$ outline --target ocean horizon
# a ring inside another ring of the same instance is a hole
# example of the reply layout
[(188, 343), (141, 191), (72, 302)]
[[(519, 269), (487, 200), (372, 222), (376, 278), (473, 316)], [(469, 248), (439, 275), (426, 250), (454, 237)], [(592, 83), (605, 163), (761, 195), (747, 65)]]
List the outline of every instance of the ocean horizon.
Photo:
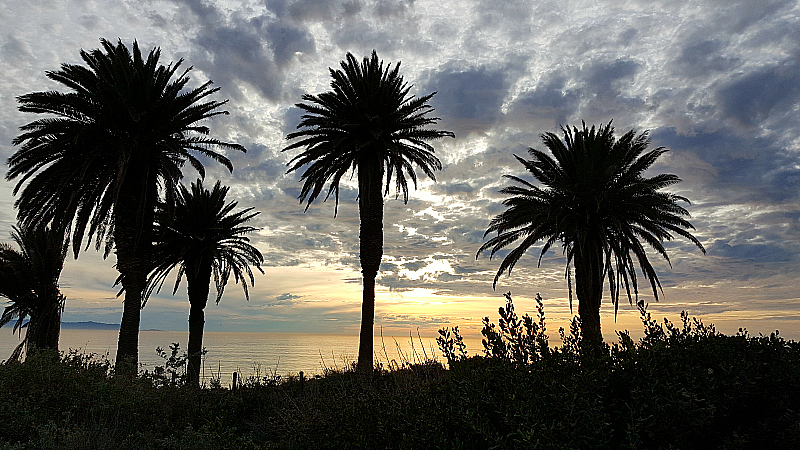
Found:
[[(213, 378), (219, 378), (223, 386), (230, 386), (233, 371), (245, 379), (249, 377), (295, 376), (302, 370), (306, 376), (320, 375), (329, 369), (347, 369), (357, 358), (359, 340), (357, 335), (344, 335), (262, 332), (220, 332), (206, 331), (203, 337), (203, 344), (207, 351), (203, 361), (203, 379), (207, 382)], [(375, 361), (385, 366), (407, 362), (419, 362), (434, 358), (443, 362), (443, 358), (433, 337), (406, 336), (375, 336)], [(63, 353), (73, 350), (83, 354), (114, 360), (117, 346), (118, 330), (62, 328), (58, 347)], [(156, 366), (165, 366), (165, 361), (155, 350), (159, 347), (170, 353), (169, 345), (178, 342), (181, 354), (185, 351), (188, 340), (188, 331), (168, 331), (142, 330), (139, 336), (139, 355), (140, 371), (152, 371)], [(19, 335), (9, 328), (0, 332), (0, 361), (5, 361), (20, 341)], [(464, 338), (469, 355), (480, 354), (482, 349), (480, 339)]]

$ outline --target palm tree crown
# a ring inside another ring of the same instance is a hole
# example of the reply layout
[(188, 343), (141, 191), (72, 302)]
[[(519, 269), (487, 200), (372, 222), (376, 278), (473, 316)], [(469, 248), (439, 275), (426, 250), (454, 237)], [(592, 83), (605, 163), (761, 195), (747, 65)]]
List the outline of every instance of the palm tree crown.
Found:
[(318, 95), (302, 95), (305, 102), (295, 105), (305, 111), (298, 126), (299, 131), (289, 134), (286, 139), (299, 139), (284, 149), (304, 148), (289, 164), (291, 172), (307, 166), (300, 179), (304, 182), (299, 198), (309, 206), (321, 193), (326, 183), (330, 182), (325, 200), (333, 193), (338, 210), (339, 182), (348, 171), (357, 172), (359, 197), (360, 233), (360, 259), (364, 282), (358, 367), (362, 370), (372, 370), (373, 352), (374, 286), (383, 251), (383, 197), (389, 190), (394, 176), (397, 196), (402, 192), (404, 202), (408, 202), (408, 178), (416, 185), (415, 165), (435, 181), (434, 171), (443, 167), (428, 141), (445, 137), (455, 137), (452, 132), (426, 128), (440, 119), (427, 116), (434, 109), (427, 103), (436, 92), (418, 98), (409, 94), (411, 88), (399, 74), (400, 63), (384, 66), (374, 50), (370, 58), (365, 57), (360, 64), (352, 54), (348, 53), (339, 70), (330, 69), (332, 90)]
[(245, 296), (249, 300), (248, 282), (253, 285), (254, 277), (250, 265), (254, 265), (262, 273), (263, 256), (245, 235), (259, 229), (245, 224), (258, 214), (250, 208), (232, 212), (239, 203), (232, 201), (226, 204), (225, 199), (230, 187), (223, 187), (218, 180), (211, 190), (204, 188), (200, 179), (191, 184), (191, 191), (181, 184), (176, 196), (174, 205), (163, 204), (156, 213), (155, 267), (148, 278), (147, 296), (162, 286), (169, 273), (177, 267), (178, 273), (172, 294), (176, 293), (183, 276), (189, 271), (194, 277), (205, 262), (211, 267), (217, 292), (216, 303), (220, 301), (231, 274), (237, 284), (241, 281)]
[(427, 125), (434, 124), (440, 119), (426, 115), (434, 110), (428, 103), (436, 92), (418, 98), (409, 94), (411, 88), (399, 73), (400, 64), (384, 66), (374, 50), (370, 58), (365, 58), (360, 64), (350, 52), (341, 63), (341, 70), (330, 69), (332, 90), (318, 95), (304, 94), (301, 99), (311, 103), (299, 103), (295, 105), (306, 112), (297, 127), (300, 131), (287, 134), (287, 139), (301, 139), (283, 149), (305, 148), (291, 160), (289, 172), (308, 166), (300, 178), (305, 182), (299, 199), (310, 205), (320, 194), (326, 182), (331, 181), (326, 198), (333, 194), (338, 205), (339, 181), (349, 171), (359, 169), (362, 165), (379, 163), (386, 175), (385, 189), (388, 194), (393, 175), (398, 193), (403, 192), (404, 202), (408, 200), (407, 175), (416, 187), (416, 175), (412, 165), (416, 165), (429, 177), (435, 180), (434, 171), (443, 168), (428, 140), (455, 136), (452, 132), (428, 129)]
[(543, 241), (539, 261), (557, 240), (561, 242), (567, 258), (567, 277), (575, 264), (579, 302), (596, 303), (599, 333), (599, 303), (604, 278), (608, 280), (616, 313), (622, 285), (632, 303), (631, 287), (638, 303), (638, 289), (635, 260), (644, 276), (650, 282), (654, 296), (658, 299), (659, 279), (645, 252), (643, 242), (670, 262), (662, 242), (678, 235), (688, 239), (705, 253), (702, 244), (687, 231), (695, 228), (685, 219), (690, 213), (677, 202), (689, 202), (687, 198), (660, 190), (681, 181), (675, 174), (662, 174), (647, 178), (643, 173), (667, 150), (661, 147), (647, 151), (649, 140), (647, 131), (639, 134), (632, 130), (615, 140), (613, 126), (609, 123), (596, 129), (562, 127), (563, 139), (553, 133), (544, 133), (541, 137), (550, 154), (532, 148), (528, 149), (531, 160), (515, 157), (538, 182), (538, 186), (516, 176), (505, 175), (519, 185), (504, 188), (500, 192), (509, 196), (503, 203), (507, 209), (492, 219), (485, 235), (496, 232), (496, 236), (484, 243), (477, 254), (491, 248), (491, 256), (516, 241), (522, 241), (505, 256), (495, 277), (494, 285), (503, 272), (510, 271), (528, 249), (537, 242)]

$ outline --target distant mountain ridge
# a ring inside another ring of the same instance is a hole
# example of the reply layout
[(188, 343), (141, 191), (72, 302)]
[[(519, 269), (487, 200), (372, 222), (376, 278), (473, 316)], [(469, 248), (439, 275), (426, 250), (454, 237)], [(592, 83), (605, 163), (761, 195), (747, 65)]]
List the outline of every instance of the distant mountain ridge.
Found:
[(82, 329), (105, 330), (118, 330), (120, 326), (119, 324), (114, 324), (102, 323), (91, 321), (87, 321), (83, 322), (61, 322), (61, 329)]
[[(103, 323), (91, 321), (86, 321), (82, 322), (61, 322), (61, 329), (72, 329), (95, 330), (119, 330), (120, 326), (119, 324), (113, 324)], [(161, 331), (163, 330), (157, 329), (140, 329), (140, 331)]]

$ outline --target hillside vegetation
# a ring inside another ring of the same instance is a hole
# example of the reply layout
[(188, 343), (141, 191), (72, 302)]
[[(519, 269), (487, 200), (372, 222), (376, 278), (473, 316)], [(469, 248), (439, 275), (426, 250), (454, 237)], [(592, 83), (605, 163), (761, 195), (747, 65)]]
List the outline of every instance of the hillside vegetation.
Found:
[(542, 330), (532, 326), (545, 322), (516, 317), (509, 300), (497, 326), (485, 320), (486, 356), (465, 357), (458, 349), (458, 333), (443, 329), (440, 343), (450, 364), (432, 360), (422, 364), (403, 363), (364, 374), (354, 370), (332, 371), (315, 378), (249, 376), (236, 390), (215, 385), (199, 389), (181, 385), (181, 374), (174, 358), (160, 371), (141, 375), (130, 383), (109, 377), (110, 362), (73, 353), (59, 356), (42, 352), (24, 362), (0, 366), (0, 423), (0, 443), (6, 448), (132, 448), (243, 448), (266, 449), (319, 448), (440, 448), (473, 449), (502, 448), (678, 448), (800, 448), (800, 345), (777, 335), (751, 336), (744, 330), (730, 337), (683, 314), (683, 324), (657, 323), (644, 314), (645, 336), (635, 343), (625, 333), (598, 359), (581, 358), (577, 323), (567, 334), (561, 329), (562, 346), (550, 349)]

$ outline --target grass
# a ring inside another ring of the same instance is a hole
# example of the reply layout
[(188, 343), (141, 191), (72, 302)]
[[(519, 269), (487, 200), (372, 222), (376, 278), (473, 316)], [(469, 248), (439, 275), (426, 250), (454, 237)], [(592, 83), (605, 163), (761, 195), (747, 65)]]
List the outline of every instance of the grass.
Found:
[(503, 318), (486, 342), (505, 343), (507, 352), (494, 351), (494, 357), (464, 357), (453, 344), (448, 368), (434, 360), (400, 363), (365, 376), (352, 370), (330, 370), (317, 379), (248, 377), (236, 391), (222, 388), (190, 389), (146, 375), (125, 383), (108, 376), (109, 364), (105, 359), (74, 354), (38, 354), (23, 363), (0, 366), (0, 446), (16, 449), (53, 448), (283, 449), (328, 448), (452, 448), (456, 449), (519, 448), (639, 448), (643, 449), (728, 448), (800, 448), (800, 345), (777, 336), (751, 336), (744, 330), (730, 337), (683, 315), (681, 324), (657, 323), (644, 314), (645, 337), (635, 343), (625, 334), (606, 350), (608, 355), (591, 361), (581, 360), (578, 329), (564, 336), (561, 348), (542, 347), (543, 330), (525, 329), (525, 320), (519, 319), (514, 334), (510, 315)]

